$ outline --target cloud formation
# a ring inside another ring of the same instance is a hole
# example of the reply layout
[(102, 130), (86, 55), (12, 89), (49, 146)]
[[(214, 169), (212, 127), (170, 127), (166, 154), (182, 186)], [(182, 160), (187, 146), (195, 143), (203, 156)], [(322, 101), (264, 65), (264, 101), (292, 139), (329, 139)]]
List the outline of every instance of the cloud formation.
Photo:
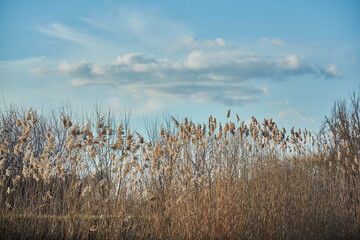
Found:
[(86, 45), (93, 45), (101, 42), (100, 40), (94, 37), (84, 33), (81, 33), (71, 27), (64, 25), (60, 23), (53, 23), (46, 26), (38, 27), (35, 29), (38, 31), (49, 36), (64, 40), (81, 44)]
[(268, 43), (275, 47), (279, 48), (283, 47), (283, 43), (284, 44), (282, 40), (280, 39), (273, 38), (273, 39), (264, 38), (260, 40), (267, 43)]
[(139, 53), (135, 53), (119, 56), (117, 60), (111, 63), (97, 63), (82, 61), (78, 63), (63, 62), (56, 68), (41, 68), (33, 69), (32, 73), (41, 74), (63, 75), (72, 80), (72, 85), (76, 86), (100, 84), (115, 84), (123, 91), (127, 93), (140, 93), (156, 97), (166, 97), (180, 101), (187, 100), (199, 102), (215, 102), (225, 104), (229, 106), (235, 106), (258, 101), (262, 95), (269, 93), (266, 87), (257, 85), (255, 79), (284, 80), (295, 76), (312, 75), (327, 78), (338, 77), (339, 73), (334, 65), (326, 69), (318, 68), (310, 64), (304, 59), (300, 59), (294, 54), (277, 59), (247, 53), (232, 51), (227, 51), (212, 53), (204, 53), (200, 51), (193, 51), (180, 61), (145, 56)]
[(231, 48), (235, 46), (231, 43), (225, 42), (222, 38), (218, 38), (213, 41), (211, 40), (200, 41), (196, 41), (194, 38), (187, 36), (183, 37), (181, 37), (176, 39), (174, 43), (170, 44), (166, 49), (168, 52), (180, 50), (187, 50), (214, 49), (218, 49)]
[(338, 70), (336, 65), (335, 64), (331, 64), (329, 65), (328, 66), (328, 67), (325, 72), (327, 78), (331, 78), (335, 76), (336, 77), (341, 77), (342, 75)]
[(297, 110), (292, 108), (293, 107), (289, 107), (287, 110), (283, 111), (282, 111), (278, 114), (277, 118), (281, 120), (286, 119), (295, 119), (297, 118), (304, 122), (310, 123), (314, 123), (316, 121), (312, 118), (306, 118), (302, 113)]
[(123, 6), (118, 8), (113, 9), (105, 14), (95, 14), (90, 17), (79, 18), (86, 24), (95, 29), (103, 31), (104, 34), (111, 34), (113, 38), (123, 42), (126, 39), (132, 41), (139, 41), (143, 44), (150, 44), (152, 47), (160, 43), (161, 45), (168, 44), (168, 40), (173, 41), (182, 36), (194, 35), (193, 31), (186, 25), (184, 23), (163, 17), (161, 13), (155, 8), (150, 7), (145, 9), (134, 6), (130, 7)]
[(277, 106), (288, 105), (290, 104), (289, 100), (285, 100), (285, 101), (268, 102), (267, 105), (270, 106)]

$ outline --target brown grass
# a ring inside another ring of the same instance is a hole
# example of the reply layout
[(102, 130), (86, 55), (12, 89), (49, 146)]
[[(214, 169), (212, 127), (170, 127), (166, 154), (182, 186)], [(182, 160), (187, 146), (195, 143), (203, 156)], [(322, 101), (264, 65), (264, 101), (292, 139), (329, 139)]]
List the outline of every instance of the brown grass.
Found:
[(227, 115), (227, 122), (221, 123), (211, 116), (206, 124), (197, 124), (186, 119), (182, 122), (175, 119), (173, 128), (160, 128), (157, 141), (146, 142), (140, 134), (132, 132), (126, 123), (121, 123), (116, 129), (111, 118), (99, 117), (96, 123), (74, 124), (69, 116), (63, 116), (60, 124), (39, 116), (32, 110), (20, 117), (21, 113), (7, 110), (2, 113), (0, 140), (0, 233), (2, 238), (53, 239), (349, 239), (360, 238), (359, 152), (351, 148), (352, 143), (349, 139), (335, 140), (315, 137), (307, 130), (292, 130), (287, 133), (274, 122), (265, 118), (261, 124), (254, 117), (248, 126), (243, 122), (230, 120), (230, 110)]

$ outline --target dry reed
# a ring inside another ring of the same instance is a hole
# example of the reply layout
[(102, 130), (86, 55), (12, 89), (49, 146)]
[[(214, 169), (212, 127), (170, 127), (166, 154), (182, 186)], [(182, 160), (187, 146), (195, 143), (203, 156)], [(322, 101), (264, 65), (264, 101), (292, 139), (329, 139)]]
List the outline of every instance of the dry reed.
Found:
[(236, 122), (230, 121), (230, 109), (227, 114), (227, 123), (221, 123), (211, 116), (206, 124), (197, 124), (187, 119), (181, 122), (173, 117), (173, 129), (160, 128), (157, 142), (146, 142), (143, 136), (130, 130), (127, 124), (121, 123), (117, 129), (110, 118), (99, 117), (95, 123), (77, 124), (68, 116), (63, 115), (60, 126), (47, 128), (43, 118), (31, 109), (20, 118), (21, 112), (3, 112), (0, 133), (0, 235), (8, 239), (24, 236), (31, 238), (84, 239), (301, 239), (360, 238), (359, 153), (348, 139), (330, 139), (325, 143), (307, 131), (291, 129), (288, 133), (271, 119), (266, 119), (260, 124), (254, 117), (248, 126), (236, 115)]

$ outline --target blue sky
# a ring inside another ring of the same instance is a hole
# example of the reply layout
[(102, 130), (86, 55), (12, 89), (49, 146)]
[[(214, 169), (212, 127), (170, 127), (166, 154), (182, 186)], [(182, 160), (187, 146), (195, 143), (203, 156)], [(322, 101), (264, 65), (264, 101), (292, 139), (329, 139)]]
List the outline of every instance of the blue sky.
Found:
[(91, 111), (96, 103), (101, 103), (103, 107), (121, 111), (131, 108), (132, 122), (135, 128), (142, 129), (143, 117), (152, 118), (166, 112), (181, 119), (187, 116), (198, 122), (206, 122), (210, 114), (223, 120), (229, 108), (247, 122), (253, 116), (259, 119), (272, 118), (280, 125), (318, 130), (325, 115), (329, 113), (334, 101), (340, 98), (347, 98), (350, 92), (360, 88), (360, 1), (169, 1), (66, 1), (20, 1), (10, 1), (0, 0), (0, 91), (7, 103), (44, 108), (70, 101), (75, 110), (84, 109)]

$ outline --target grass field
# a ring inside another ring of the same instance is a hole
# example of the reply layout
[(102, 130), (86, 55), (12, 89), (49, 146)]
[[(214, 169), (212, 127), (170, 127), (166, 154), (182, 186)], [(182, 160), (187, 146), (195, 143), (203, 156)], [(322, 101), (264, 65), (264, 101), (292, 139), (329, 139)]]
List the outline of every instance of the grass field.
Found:
[(327, 118), (325, 131), (316, 134), (304, 129), (284, 129), (271, 119), (265, 119), (260, 122), (254, 118), (247, 125), (229, 110), (226, 121), (221, 123), (211, 116), (206, 123), (198, 124), (187, 119), (181, 120), (173, 119), (160, 127), (151, 129), (150, 136), (144, 137), (132, 130), (126, 121), (116, 126), (113, 118), (109, 115), (88, 122), (83, 119), (73, 122), (70, 116), (61, 111), (51, 116), (38, 114), (36, 110), (23, 111), (19, 108), (9, 107), (1, 110), (0, 137), (0, 234), (3, 239), (139, 239), (360, 239), (360, 137), (359, 108), (354, 105), (344, 116), (338, 103), (332, 118)]

